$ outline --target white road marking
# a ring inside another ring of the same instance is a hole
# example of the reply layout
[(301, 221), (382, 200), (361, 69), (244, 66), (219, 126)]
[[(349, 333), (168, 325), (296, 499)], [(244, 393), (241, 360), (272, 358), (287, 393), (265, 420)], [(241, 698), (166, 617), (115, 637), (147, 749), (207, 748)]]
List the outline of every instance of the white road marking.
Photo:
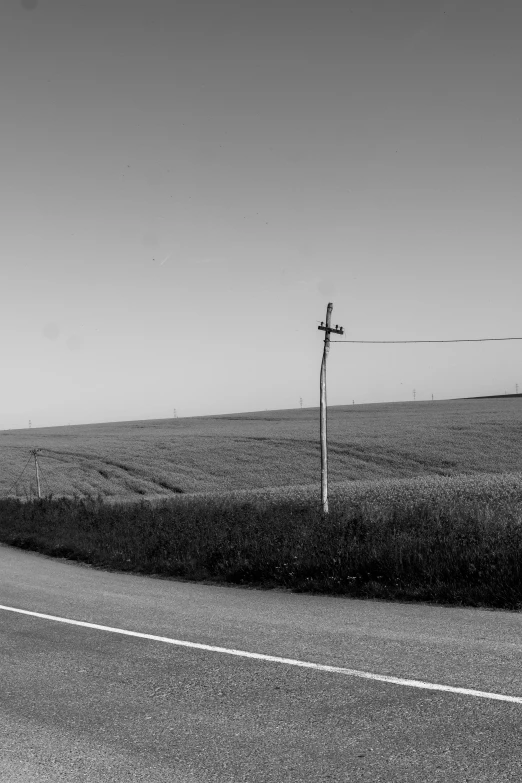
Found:
[(341, 667), (326, 665), (269, 655), (214, 646), (132, 631), (81, 621), (0, 605), (0, 610), (8, 611), (77, 626), (93, 629), (185, 647), (255, 659), (336, 673), (404, 686), (458, 694), (522, 704), (522, 696), (513, 696), (419, 681), (378, 674)]

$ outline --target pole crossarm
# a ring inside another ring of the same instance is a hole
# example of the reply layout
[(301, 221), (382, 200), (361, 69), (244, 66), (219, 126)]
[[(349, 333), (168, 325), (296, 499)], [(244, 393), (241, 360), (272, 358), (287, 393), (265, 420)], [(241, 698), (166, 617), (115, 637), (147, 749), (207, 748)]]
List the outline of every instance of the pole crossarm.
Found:
[(319, 328), (317, 329), (322, 330), (328, 333), (333, 333), (343, 335), (344, 331), (343, 327), (338, 327), (337, 324), (335, 328), (327, 326), (324, 326), (324, 322), (321, 322), (321, 325), (317, 327)]

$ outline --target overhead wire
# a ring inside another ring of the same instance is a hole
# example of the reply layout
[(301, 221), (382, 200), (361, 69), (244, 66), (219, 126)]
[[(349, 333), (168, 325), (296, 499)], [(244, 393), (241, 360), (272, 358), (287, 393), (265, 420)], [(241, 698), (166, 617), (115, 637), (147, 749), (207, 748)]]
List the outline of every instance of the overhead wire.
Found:
[(5, 494), (8, 495), (11, 490), (18, 482), (22, 476), (26, 469), (31, 459), (31, 456), (29, 456), (28, 460), (18, 478), (14, 481)]
[(376, 340), (330, 340), (330, 342), (343, 343), (359, 343), (387, 344), (410, 343), (444, 343), (467, 342), (501, 341), (518, 340), (522, 340), (522, 337), (508, 337), (506, 338), (478, 338), (462, 339), (440, 340), (382, 340), (384, 341)]

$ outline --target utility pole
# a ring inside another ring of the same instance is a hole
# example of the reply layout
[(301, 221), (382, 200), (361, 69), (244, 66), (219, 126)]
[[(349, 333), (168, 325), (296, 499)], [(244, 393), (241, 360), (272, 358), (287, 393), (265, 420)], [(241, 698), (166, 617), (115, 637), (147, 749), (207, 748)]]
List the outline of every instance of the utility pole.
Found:
[(38, 497), (40, 500), (41, 496), (40, 481), (39, 473), (39, 469), (37, 457), (37, 453), (41, 450), (39, 449), (35, 449), (31, 451), (34, 456), (35, 464), (36, 475), (37, 487)]
[(301, 397), (300, 399), (300, 403), (301, 411), (303, 406), (303, 401)]
[(317, 329), (325, 331), (324, 346), (320, 377), (320, 430), (321, 452), (321, 505), (323, 514), (328, 514), (327, 483), (327, 430), (326, 373), (326, 364), (330, 343), (330, 333), (340, 334), (344, 335), (344, 330), (336, 325), (335, 329), (330, 327), (331, 314), (333, 307), (333, 303), (328, 303), (326, 318), (326, 326), (323, 321)]
[(413, 390), (413, 396), (415, 402), (416, 396), (416, 390)]

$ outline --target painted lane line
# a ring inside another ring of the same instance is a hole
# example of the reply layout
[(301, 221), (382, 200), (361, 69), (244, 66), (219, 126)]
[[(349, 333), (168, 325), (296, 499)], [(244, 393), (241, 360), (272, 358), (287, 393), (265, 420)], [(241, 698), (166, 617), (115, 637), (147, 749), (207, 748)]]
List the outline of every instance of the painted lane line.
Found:
[(522, 696), (513, 696), (414, 680), (400, 678), (341, 667), (321, 664), (227, 648), (180, 640), (122, 629), (81, 621), (0, 605), (0, 610), (17, 613), (57, 622), (139, 638), (185, 647), (255, 659), (342, 674), (355, 677), (410, 687), (445, 692), (522, 704)]

